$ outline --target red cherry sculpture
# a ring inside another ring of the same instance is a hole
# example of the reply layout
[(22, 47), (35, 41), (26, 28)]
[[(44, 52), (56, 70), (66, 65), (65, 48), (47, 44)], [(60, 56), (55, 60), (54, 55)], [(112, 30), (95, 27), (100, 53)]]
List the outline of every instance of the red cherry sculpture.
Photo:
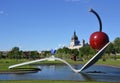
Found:
[(90, 45), (93, 49), (99, 50), (109, 42), (109, 38), (107, 34), (103, 32), (102, 31), (102, 23), (100, 18), (98, 14), (92, 9), (90, 9), (90, 12), (94, 13), (97, 17), (99, 21), (100, 29), (99, 31), (92, 33), (91, 37), (90, 35), (90, 41), (89, 39)]

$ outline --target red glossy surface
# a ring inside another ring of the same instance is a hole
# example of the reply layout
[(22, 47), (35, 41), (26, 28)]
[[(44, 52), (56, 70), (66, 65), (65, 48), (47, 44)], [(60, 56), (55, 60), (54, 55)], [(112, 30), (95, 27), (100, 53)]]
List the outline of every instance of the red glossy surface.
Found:
[(94, 32), (90, 37), (90, 45), (93, 49), (100, 50), (103, 46), (109, 42), (109, 38), (106, 33), (102, 32)]

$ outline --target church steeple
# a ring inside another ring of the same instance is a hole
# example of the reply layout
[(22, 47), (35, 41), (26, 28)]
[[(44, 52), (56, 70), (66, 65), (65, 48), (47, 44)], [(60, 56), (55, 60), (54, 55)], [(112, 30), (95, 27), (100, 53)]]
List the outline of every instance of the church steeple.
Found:
[(74, 33), (71, 39), (70, 46), (70, 47), (74, 47), (75, 46), (80, 45), (80, 40), (79, 42), (78, 38), (76, 34), (76, 31), (74, 31)]
[(76, 31), (74, 31), (73, 36), (72, 36), (70, 44), (68, 48), (71, 49), (78, 49), (84, 46), (85, 45), (85, 41), (83, 40), (81, 45), (80, 42), (77, 35), (76, 36)]
[(72, 38), (70, 39), (73, 40), (78, 40), (78, 38), (76, 34), (76, 31), (74, 31), (74, 34)]

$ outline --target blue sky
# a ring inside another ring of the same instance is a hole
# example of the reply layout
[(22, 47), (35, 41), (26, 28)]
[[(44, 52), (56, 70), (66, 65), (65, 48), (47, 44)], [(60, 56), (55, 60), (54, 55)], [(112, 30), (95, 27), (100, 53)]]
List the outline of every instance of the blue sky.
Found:
[(89, 42), (89, 38), (92, 33), (99, 30), (99, 24), (97, 19), (96, 16), (89, 12), (87, 11), (91, 8), (93, 8), (100, 16), (102, 21), (103, 27), (103, 31), (107, 33), (111, 42), (112, 41), (117, 37), (120, 37), (120, 27), (119, 29), (120, 23), (120, 8), (120, 0), (0, 0), (0, 50), (11, 50), (12, 47), (16, 46), (20, 47), (21, 50), (37, 50), (37, 51), (55, 48), (57, 48), (63, 45), (68, 46), (69, 44), (74, 31), (75, 30), (81, 42), (83, 38), (86, 42)]

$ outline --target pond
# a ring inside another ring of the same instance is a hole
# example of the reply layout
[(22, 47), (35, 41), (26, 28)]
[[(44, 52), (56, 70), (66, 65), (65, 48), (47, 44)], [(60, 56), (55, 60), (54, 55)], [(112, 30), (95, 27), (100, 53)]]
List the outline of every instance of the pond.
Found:
[[(92, 66), (89, 68), (85, 70), (81, 73), (76, 73), (71, 70), (67, 65), (33, 65), (36, 66), (42, 70), (37, 72), (32, 73), (28, 73), (14, 74), (0, 74), (0, 80), (70, 80), (85, 81), (91, 81), (89, 80), (98, 81), (105, 81), (116, 82), (120, 82), (120, 68), (118, 68), (107, 66), (96, 65)], [(84, 65), (73, 65), (74, 68), (79, 69)]]

